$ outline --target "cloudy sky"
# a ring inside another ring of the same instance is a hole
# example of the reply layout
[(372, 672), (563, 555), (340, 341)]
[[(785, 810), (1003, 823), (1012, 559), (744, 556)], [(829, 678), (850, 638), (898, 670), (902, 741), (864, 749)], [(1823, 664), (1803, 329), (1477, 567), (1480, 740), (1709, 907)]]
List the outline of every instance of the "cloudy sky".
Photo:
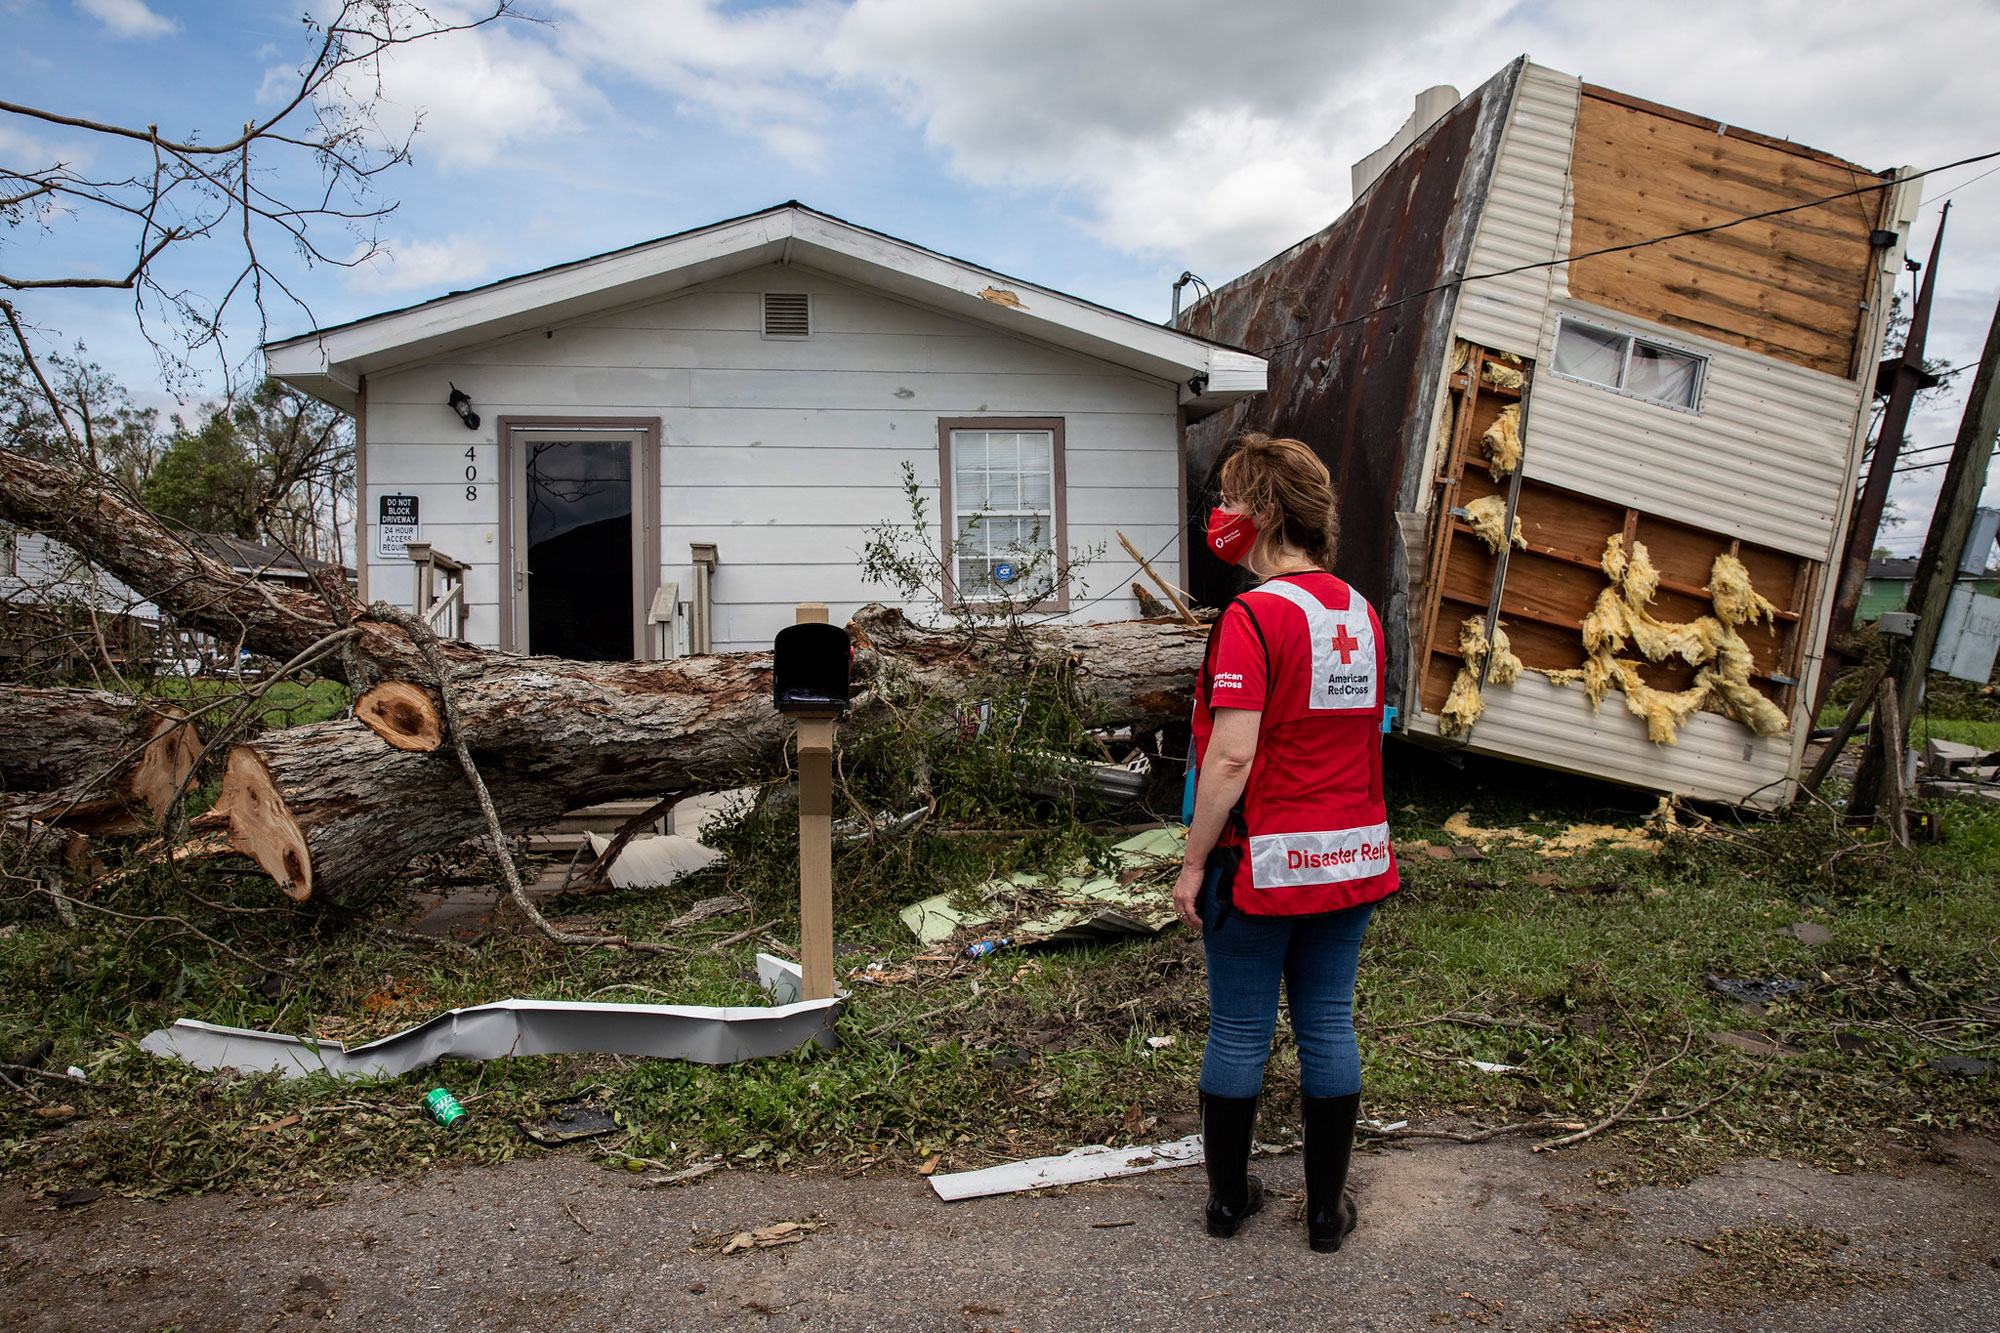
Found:
[[(1461, 0), (782, 0), (526, 0), (537, 21), (502, 24), (399, 51), (383, 71), (384, 121), (420, 125), (414, 162), (381, 182), (400, 206), (381, 228), (387, 256), (355, 269), (278, 264), (321, 322), (332, 322), (793, 199), (932, 247), (1155, 319), (1166, 317), (1171, 280), (1187, 268), (1218, 284), (1330, 221), (1349, 202), (1348, 165), (1392, 134), (1417, 90), (1441, 82), (1469, 91), (1518, 53), (1594, 82), (1837, 153), (1870, 167), (1928, 166), (2000, 147), (1992, 54), (2000, 49), (2000, 0), (1934, 0), (1910, 23), (1877, 3), (1604, 4), (1599, 0), (1504, 4)], [(3, 97), (97, 119), (223, 138), (274, 105), (309, 45), (297, 15), (316, 0), (0, 0), (8, 54)], [(2000, 161), (1930, 177), (1911, 249), (1928, 247), (1945, 194), (1954, 197), (1931, 352), (1955, 366), (1975, 360), (2000, 284)], [(157, 389), (158, 373), (121, 293), (63, 293), (20, 303), (42, 331), (75, 339), (134, 385)], [(4, 272), (112, 271), (130, 241), (86, 218), (0, 233)], [(0, 115), (0, 161), (113, 154), (81, 135)], [(1942, 469), (1899, 477), (1894, 548), (1917, 545)], [(1950, 441), (1968, 372), (1912, 426), (1913, 447)], [(233, 255), (182, 259), (179, 281), (213, 281)], [(298, 308), (274, 308), (273, 332), (295, 332), (309, 321)], [(356, 242), (334, 232), (323, 248), (349, 255)]]

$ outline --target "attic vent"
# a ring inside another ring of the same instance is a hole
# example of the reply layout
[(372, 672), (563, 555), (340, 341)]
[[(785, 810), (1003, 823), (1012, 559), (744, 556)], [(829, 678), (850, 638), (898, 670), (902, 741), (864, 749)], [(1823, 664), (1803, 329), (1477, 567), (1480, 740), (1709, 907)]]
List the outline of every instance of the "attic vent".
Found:
[(805, 338), (810, 336), (809, 297), (803, 293), (764, 293), (763, 333), (766, 338)]

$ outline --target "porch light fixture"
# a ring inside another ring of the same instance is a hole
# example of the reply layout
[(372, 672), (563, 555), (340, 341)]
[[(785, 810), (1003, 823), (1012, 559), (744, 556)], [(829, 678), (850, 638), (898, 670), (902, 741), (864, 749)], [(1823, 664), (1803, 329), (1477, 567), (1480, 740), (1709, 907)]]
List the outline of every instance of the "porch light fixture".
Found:
[(450, 386), (448, 404), (457, 414), (468, 429), (477, 429), (480, 424), (480, 416), (471, 410), (472, 401), (469, 395), (458, 389), (455, 384)]

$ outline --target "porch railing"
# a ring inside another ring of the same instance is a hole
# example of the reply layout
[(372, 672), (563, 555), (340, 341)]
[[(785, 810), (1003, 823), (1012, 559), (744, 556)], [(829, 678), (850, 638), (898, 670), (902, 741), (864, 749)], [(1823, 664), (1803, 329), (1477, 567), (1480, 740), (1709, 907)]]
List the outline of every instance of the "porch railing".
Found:
[(413, 613), (428, 624), (443, 638), (462, 641), (465, 637), (466, 605), (463, 577), (467, 564), (435, 550), (429, 543), (411, 542), (407, 547), (414, 574)]

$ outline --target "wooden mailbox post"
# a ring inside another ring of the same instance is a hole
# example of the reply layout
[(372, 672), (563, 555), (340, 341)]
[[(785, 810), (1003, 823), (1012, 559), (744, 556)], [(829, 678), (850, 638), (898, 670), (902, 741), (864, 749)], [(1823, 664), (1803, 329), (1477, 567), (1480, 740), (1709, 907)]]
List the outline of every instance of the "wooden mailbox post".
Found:
[[(803, 999), (830, 999), (834, 993), (832, 879), (832, 752), (836, 723), (846, 704), (850, 651), (845, 632), (829, 625), (826, 604), (802, 602), (797, 609), (795, 626), (781, 633), (774, 651), (774, 704), (781, 711), (796, 716), (798, 756), (801, 956)], [(824, 626), (824, 630), (799, 630), (811, 626)]]

